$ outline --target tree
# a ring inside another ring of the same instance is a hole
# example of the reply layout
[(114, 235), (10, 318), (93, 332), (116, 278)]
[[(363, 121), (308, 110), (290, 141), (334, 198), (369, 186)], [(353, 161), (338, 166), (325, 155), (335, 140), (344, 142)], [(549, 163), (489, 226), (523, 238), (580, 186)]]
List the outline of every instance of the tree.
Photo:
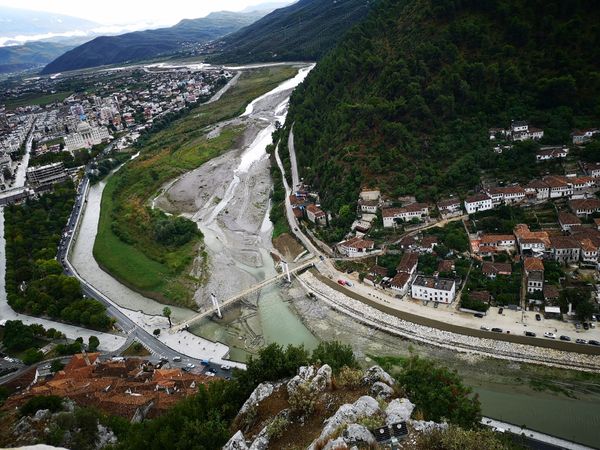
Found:
[(336, 341), (329, 341), (327, 342), (321, 342), (312, 353), (311, 362), (316, 363), (326, 364), (330, 365), (334, 373), (339, 372), (344, 367), (348, 367), (353, 368), (358, 366), (351, 347)]
[(90, 352), (94, 352), (97, 350), (100, 343), (99, 338), (93, 335), (89, 337), (88, 342), (88, 351)]
[(153, 334), (158, 337), (159, 336), (161, 332), (160, 329), (156, 328), (158, 329), (154, 329), (153, 332)]
[(398, 382), (404, 387), (410, 399), (424, 415), (425, 420), (430, 420), (438, 422), (445, 418), (450, 422), (465, 428), (473, 428), (478, 425), (481, 417), (481, 409), (477, 394), (472, 395), (472, 390), (464, 385), (457, 373), (446, 368), (438, 366), (433, 362), (413, 355), (403, 365), (403, 370), (397, 378)]
[(53, 360), (51, 364), (51, 369), (50, 367), (51, 372), (55, 373), (63, 369), (66, 366), (59, 360)]
[(44, 356), (42, 352), (35, 348), (28, 348), (24, 353), (23, 358), (23, 362), (27, 365), (31, 365), (36, 363), (42, 360)]
[(163, 310), (163, 315), (168, 319), (170, 328), (172, 327), (171, 316), (172, 312), (170, 308), (168, 307), (164, 307)]

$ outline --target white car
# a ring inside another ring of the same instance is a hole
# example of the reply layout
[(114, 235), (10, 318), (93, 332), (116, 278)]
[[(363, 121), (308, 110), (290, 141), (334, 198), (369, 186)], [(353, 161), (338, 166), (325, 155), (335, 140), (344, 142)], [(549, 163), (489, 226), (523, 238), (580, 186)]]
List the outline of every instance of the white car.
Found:
[(484, 331), (489, 331), (490, 329), (489, 327), (485, 326), (481, 326), (480, 329)]
[(196, 367), (195, 364), (189, 363), (187, 365), (188, 368), (192, 369)]
[(552, 339), (555, 339), (556, 337), (557, 336), (553, 333), (549, 332), (545, 332), (544, 335), (544, 337)]

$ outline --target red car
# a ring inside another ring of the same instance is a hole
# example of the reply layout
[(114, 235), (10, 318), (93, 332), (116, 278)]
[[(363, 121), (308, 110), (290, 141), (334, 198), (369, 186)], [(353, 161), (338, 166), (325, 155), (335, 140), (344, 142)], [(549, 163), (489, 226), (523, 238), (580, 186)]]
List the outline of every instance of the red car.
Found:
[(338, 284), (339, 284), (343, 286), (347, 285), (346, 284), (344, 280), (339, 279), (337, 280)]

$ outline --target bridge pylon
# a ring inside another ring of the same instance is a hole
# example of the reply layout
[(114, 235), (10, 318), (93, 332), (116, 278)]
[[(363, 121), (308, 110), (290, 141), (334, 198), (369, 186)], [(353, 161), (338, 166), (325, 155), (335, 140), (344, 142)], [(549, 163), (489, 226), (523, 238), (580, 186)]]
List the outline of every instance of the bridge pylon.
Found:
[(291, 278), (288, 264), (285, 260), (281, 260), (280, 265), (281, 263), (282, 269), (282, 271), (286, 273), (286, 278), (288, 283), (291, 283)]
[(214, 293), (211, 293), (211, 299), (212, 303), (215, 308), (217, 312), (217, 314), (221, 319), (223, 318), (217, 298)]

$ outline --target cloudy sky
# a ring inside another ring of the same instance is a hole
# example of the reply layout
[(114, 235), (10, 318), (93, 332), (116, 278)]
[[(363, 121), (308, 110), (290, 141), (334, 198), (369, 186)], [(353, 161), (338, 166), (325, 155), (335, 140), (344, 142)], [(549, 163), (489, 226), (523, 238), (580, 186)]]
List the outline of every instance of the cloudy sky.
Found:
[(171, 25), (184, 18), (195, 18), (202, 17), (211, 12), (222, 10), (238, 11), (250, 6), (266, 2), (270, 0), (148, 0), (98, 0), (94, 1), (86, 0), (0, 0), (0, 5), (10, 7), (51, 12), (83, 18), (105, 25), (141, 23), (150, 23), (160, 25)]

